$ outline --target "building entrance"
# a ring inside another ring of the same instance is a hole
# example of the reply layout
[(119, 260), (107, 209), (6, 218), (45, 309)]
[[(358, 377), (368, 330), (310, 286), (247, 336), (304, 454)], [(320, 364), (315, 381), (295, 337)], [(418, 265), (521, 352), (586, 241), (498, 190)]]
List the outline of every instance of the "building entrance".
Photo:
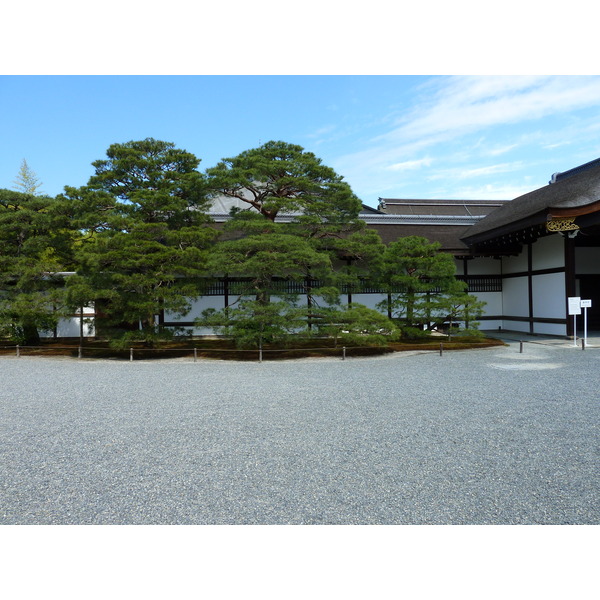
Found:
[(600, 275), (581, 275), (577, 277), (579, 284), (578, 288), (580, 297), (583, 299), (592, 299), (592, 307), (587, 309), (587, 320), (588, 330), (600, 331)]

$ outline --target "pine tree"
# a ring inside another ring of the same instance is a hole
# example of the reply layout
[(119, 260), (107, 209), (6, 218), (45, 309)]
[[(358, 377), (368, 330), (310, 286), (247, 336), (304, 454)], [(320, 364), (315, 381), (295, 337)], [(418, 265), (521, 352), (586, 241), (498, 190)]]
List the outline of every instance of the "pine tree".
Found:
[(388, 292), (388, 300), (379, 304), (380, 308), (386, 308), (401, 326), (406, 337), (418, 337), (425, 335), (424, 331), (432, 326), (438, 326), (448, 321), (472, 320), (481, 314), (484, 303), (476, 300), (465, 292), (466, 284), (456, 279), (454, 261), (452, 255), (440, 252), (440, 244), (417, 236), (408, 236), (391, 243), (386, 248), (383, 259), (382, 282)]
[(189, 310), (191, 299), (199, 295), (207, 249), (216, 234), (203, 210), (206, 201), (203, 177), (196, 169), (200, 161), (191, 153), (175, 148), (174, 144), (149, 138), (144, 140), (111, 145), (107, 152), (107, 159), (94, 162), (95, 173), (84, 188), (66, 188), (65, 201), (74, 218), (73, 224), (83, 231), (85, 236), (77, 251), (79, 263), (77, 274), (67, 280), (69, 296), (74, 307), (93, 302), (101, 315), (96, 322), (98, 334), (111, 338), (113, 346), (123, 346), (137, 340), (152, 346), (172, 336), (173, 330), (163, 326), (159, 317), (163, 310), (180, 316)]
[[(380, 253), (369, 250), (380, 241), (378, 236), (364, 233), (364, 223), (358, 217), (362, 204), (342, 177), (313, 154), (296, 145), (272, 141), (257, 148), (245, 151), (236, 157), (224, 159), (215, 167), (207, 170), (208, 184), (212, 194), (238, 200), (238, 204), (224, 230), (228, 238), (218, 242), (211, 260), (213, 275), (243, 278), (236, 286), (237, 305), (220, 312), (209, 311), (197, 324), (213, 326), (223, 323), (221, 330), (248, 344), (251, 338), (248, 315), (270, 327), (270, 337), (275, 340), (274, 326), (283, 338), (289, 331), (285, 319), (275, 318), (274, 309), (266, 308), (272, 302), (277, 304), (276, 315), (293, 314), (298, 333), (297, 318), (299, 311), (304, 313), (304, 328), (311, 329), (313, 316), (322, 298), (325, 305), (337, 304), (339, 300), (339, 285), (356, 285), (364, 271), (361, 266)], [(296, 293), (283, 292), (277, 281), (286, 282)], [(300, 309), (298, 302), (299, 294), (306, 295), (306, 305)], [(259, 338), (263, 341), (263, 329), (259, 329)]]
[(23, 159), (17, 178), (12, 182), (16, 185), (12, 188), (23, 193), (35, 195), (40, 195), (41, 193), (40, 186), (41, 188), (42, 183), (38, 178), (35, 172), (30, 168), (25, 159)]
[(58, 273), (72, 269), (71, 253), (73, 240), (76, 234), (71, 230), (69, 221), (56, 210), (57, 204), (53, 198), (22, 193), (3, 189), (0, 193), (0, 334), (22, 344), (37, 345), (40, 340), (39, 332), (52, 330), (57, 324), (61, 309), (65, 308), (62, 277)]

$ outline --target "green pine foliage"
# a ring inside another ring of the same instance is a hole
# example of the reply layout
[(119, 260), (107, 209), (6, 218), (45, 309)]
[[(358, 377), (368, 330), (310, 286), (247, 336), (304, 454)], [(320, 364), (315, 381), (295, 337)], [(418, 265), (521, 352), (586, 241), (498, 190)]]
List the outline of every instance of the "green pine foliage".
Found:
[(392, 320), (376, 310), (368, 308), (361, 304), (353, 303), (353, 304), (338, 308), (327, 307), (316, 311), (313, 317), (313, 324), (319, 335), (333, 338), (335, 347), (341, 343), (357, 345), (368, 345), (385, 346), (391, 341), (398, 339), (400, 335), (400, 331)]
[(94, 301), (99, 315), (96, 320), (99, 334), (111, 338), (114, 346), (120, 347), (134, 341), (142, 341), (151, 347), (173, 336), (174, 330), (162, 325), (160, 317), (163, 310), (180, 316), (189, 310), (191, 300), (199, 295), (209, 249), (217, 233), (209, 224), (205, 211), (208, 202), (204, 178), (198, 171), (199, 160), (188, 152), (175, 148), (173, 144), (149, 139), (111, 145), (107, 152), (107, 159), (93, 162), (96, 171), (85, 187), (79, 189), (67, 188), (63, 200), (68, 205), (77, 226), (83, 228), (83, 238), (76, 250), (78, 264), (77, 275), (68, 280), (68, 296), (73, 307)]
[(61, 213), (55, 200), (46, 196), (37, 196), (9, 190), (0, 190), (0, 334), (22, 344), (34, 345), (40, 342), (40, 332), (52, 331), (61, 316), (69, 312), (66, 305), (62, 276), (58, 274), (73, 267), (72, 247), (78, 233), (72, 231), (68, 222)]
[[(365, 224), (358, 217), (362, 204), (342, 177), (313, 154), (296, 145), (271, 141), (258, 148), (246, 151), (236, 157), (225, 159), (206, 173), (212, 194), (237, 200), (238, 206), (232, 210), (231, 220), (224, 228), (224, 237), (215, 247), (210, 260), (213, 275), (241, 276), (246, 279), (245, 287), (239, 290), (239, 304), (256, 310), (257, 304), (267, 307), (275, 296), (278, 307), (276, 314), (287, 314), (282, 303), (294, 314), (294, 332), (313, 335), (313, 317), (321, 308), (328, 307), (329, 314), (339, 303), (341, 286), (356, 285), (381, 259), (383, 247), (376, 232), (365, 229)], [(227, 319), (229, 332), (245, 340), (244, 327), (236, 328), (230, 324), (235, 317), (246, 323), (247, 309), (239, 312), (233, 307), (199, 320), (197, 325), (207, 325), (215, 319)], [(297, 306), (298, 294), (285, 294), (271, 290), (275, 279), (291, 280), (306, 298), (306, 306)], [(284, 319), (281, 323), (281, 335), (289, 335)]]
[(288, 300), (273, 301), (266, 303), (259, 300), (243, 299), (234, 306), (224, 311), (206, 310), (198, 323), (204, 326), (212, 327), (217, 333), (234, 339), (237, 347), (241, 349), (261, 348), (266, 344), (286, 345), (291, 339), (295, 339), (304, 332), (306, 321), (306, 312)]
[[(455, 278), (453, 258), (422, 237), (406, 237), (385, 246), (375, 231), (368, 229), (359, 217), (362, 204), (342, 177), (303, 147), (275, 140), (227, 159), (201, 173), (198, 158), (168, 142), (148, 138), (109, 146), (104, 159), (93, 162), (94, 172), (85, 187), (67, 187), (56, 199), (38, 194), (39, 182), (24, 160), (17, 182), (21, 191), (0, 190), (0, 335), (24, 344), (39, 344), (41, 332), (53, 331), (61, 317), (72, 315), (82, 306), (94, 305), (96, 336), (109, 339), (114, 347), (123, 348), (138, 342), (154, 347), (183, 331), (164, 326), (162, 314), (184, 317), (209, 280), (224, 278), (233, 282), (227, 309), (206, 311), (196, 324), (233, 338), (239, 348), (259, 348), (266, 344), (283, 344), (303, 336), (326, 336), (338, 343), (380, 345), (399, 338), (426, 335), (427, 329), (460, 323), (472, 330), (484, 304), (464, 292), (464, 285)], [(359, 293), (366, 284), (388, 291), (388, 299), (374, 311), (354, 302), (342, 307), (341, 292)], [(238, 201), (225, 226), (210, 222), (206, 209), (218, 196)]]
[(362, 205), (346, 182), (312, 153), (306, 151), (300, 146), (278, 141), (271, 141), (257, 148), (245, 151), (233, 158), (225, 158), (216, 166), (207, 170), (209, 184), (214, 192), (237, 200), (273, 222), (278, 215), (297, 213), (304, 215), (300, 222), (320, 226), (327, 221), (339, 223), (355, 219)]
[(485, 303), (476, 300), (465, 292), (466, 284), (456, 279), (454, 261), (451, 255), (440, 252), (440, 245), (417, 235), (401, 238), (387, 246), (383, 258), (381, 278), (388, 291), (388, 300), (379, 304), (382, 309), (387, 309), (402, 328), (406, 337), (423, 337), (427, 330), (449, 323), (471, 320), (471, 326), (481, 313)]

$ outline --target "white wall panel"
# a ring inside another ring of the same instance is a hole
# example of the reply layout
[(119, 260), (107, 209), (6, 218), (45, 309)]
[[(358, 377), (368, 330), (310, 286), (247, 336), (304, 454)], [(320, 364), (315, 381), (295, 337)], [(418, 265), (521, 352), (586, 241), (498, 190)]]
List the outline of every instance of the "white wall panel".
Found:
[(456, 275), (464, 275), (464, 263), (463, 259), (460, 259), (454, 258), (455, 267), (456, 271)]
[(483, 331), (483, 332), (487, 331), (492, 332), (497, 332), (498, 330), (503, 328), (503, 320), (487, 320), (485, 321), (480, 321), (479, 330)]
[(505, 278), (503, 281), (503, 314), (509, 316), (518, 316), (529, 317), (528, 277), (516, 277), (514, 278)]
[(562, 324), (542, 323), (534, 323), (534, 333), (542, 335), (549, 335), (566, 336), (566, 325)]
[(564, 318), (566, 312), (565, 289), (565, 278), (564, 273), (554, 273), (556, 274), (537, 275), (532, 277), (533, 303), (533, 316), (540, 318)]
[(483, 312), (483, 315), (493, 315), (497, 316), (502, 315), (503, 311), (502, 292), (477, 292), (469, 294), (475, 297), (479, 300), (486, 302)]
[[(80, 333), (80, 317), (73, 317), (68, 319), (61, 319), (58, 324), (57, 329), (57, 337), (79, 337)], [(84, 315), (83, 332), (83, 337), (90, 337), (94, 336), (94, 327), (93, 323), (86, 323)]]
[(520, 321), (512, 321), (509, 319), (503, 319), (503, 329), (511, 331), (515, 331), (529, 333), (529, 323)]
[(504, 257), (502, 260), (502, 272), (505, 274), (527, 271), (528, 267), (527, 252), (527, 248), (523, 246), (523, 251), (518, 256), (514, 257)]
[(532, 266), (533, 270), (537, 270), (560, 267), (564, 267), (564, 239), (559, 234), (556, 234), (540, 238), (532, 245)]
[(376, 304), (380, 302), (385, 301), (388, 297), (384, 294), (377, 294), (374, 293), (370, 294), (352, 294), (352, 303), (355, 304), (356, 303), (361, 304), (369, 308), (377, 310), (383, 314), (387, 314), (387, 308), (382, 309), (377, 309)]
[[(79, 338), (80, 334), (80, 319), (78, 315), (74, 317), (60, 319), (57, 326), (57, 337), (62, 337)], [(93, 337), (95, 334), (93, 319), (89, 319), (93, 322), (86, 322), (84, 312), (83, 335), (85, 337)], [(54, 331), (40, 331), (40, 338), (52, 338), (54, 335)]]
[(166, 322), (178, 322), (193, 321), (201, 316), (202, 312), (203, 311), (209, 308), (220, 310), (224, 308), (224, 296), (204, 296), (192, 301), (190, 311), (186, 314), (180, 317), (166, 310), (165, 313), (164, 318)]

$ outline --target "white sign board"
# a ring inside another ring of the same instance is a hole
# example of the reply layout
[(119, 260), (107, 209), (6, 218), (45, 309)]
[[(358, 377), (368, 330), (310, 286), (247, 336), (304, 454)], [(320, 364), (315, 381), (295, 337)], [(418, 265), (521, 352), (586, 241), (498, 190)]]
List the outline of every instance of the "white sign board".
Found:
[(582, 299), (580, 303), (581, 308), (590, 308), (592, 305), (592, 300), (590, 299)]
[(568, 315), (581, 315), (581, 297), (568, 297)]

